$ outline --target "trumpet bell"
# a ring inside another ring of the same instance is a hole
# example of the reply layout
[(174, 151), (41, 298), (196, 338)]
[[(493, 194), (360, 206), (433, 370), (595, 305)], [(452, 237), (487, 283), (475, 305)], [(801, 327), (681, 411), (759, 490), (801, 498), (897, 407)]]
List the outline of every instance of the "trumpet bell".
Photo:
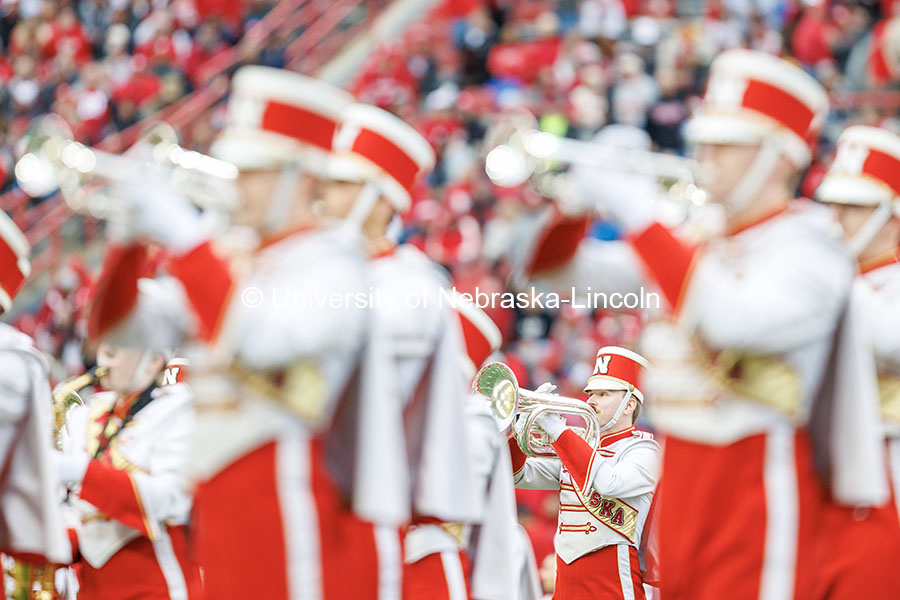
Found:
[(497, 361), (484, 366), (479, 370), (474, 379), (471, 391), (489, 400), (490, 409), (500, 431), (506, 430), (512, 423), (515, 417), (518, 401), (518, 385), (514, 374), (508, 366)]

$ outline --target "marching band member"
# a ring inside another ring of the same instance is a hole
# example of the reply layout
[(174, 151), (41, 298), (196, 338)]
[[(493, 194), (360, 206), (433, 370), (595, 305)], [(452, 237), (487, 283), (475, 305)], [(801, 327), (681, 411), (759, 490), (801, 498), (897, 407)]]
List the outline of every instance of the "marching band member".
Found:
[[(191, 503), (185, 472), (196, 416), (190, 389), (185, 383), (166, 383), (165, 370), (178, 329), (165, 321), (178, 310), (177, 298), (165, 281), (141, 279), (138, 317), (119, 331), (111, 331), (97, 349), (97, 366), (107, 371), (99, 380), (104, 389), (86, 398), (85, 405), (72, 409), (67, 422), (70, 447), (56, 457), (60, 479), (76, 491), (70, 499), (73, 508), (78, 555), (81, 563), (78, 597), (84, 599), (148, 598), (185, 600), (201, 597), (200, 573), (187, 548), (186, 529)], [(128, 340), (139, 340), (139, 346), (129, 345)]]
[[(489, 408), (482, 398), (469, 394), (466, 406), (466, 428), (470, 462), (477, 477), (477, 491), (481, 506), (477, 524), (449, 523), (423, 523), (411, 525), (406, 532), (404, 542), (403, 600), (459, 599), (492, 600), (518, 598), (520, 568), (515, 560), (518, 538), (516, 508), (506, 447)], [(499, 349), (502, 338), (500, 331), (485, 312), (460, 295), (454, 295), (454, 307), (461, 323), (466, 352), (463, 358), (463, 367), (470, 379), (491, 353)]]
[[(900, 522), (896, 505), (900, 467), (897, 438), (900, 433), (900, 396), (898, 387), (900, 368), (900, 265), (898, 259), (900, 238), (900, 137), (883, 129), (853, 125), (839, 136), (834, 162), (816, 192), (818, 200), (831, 204), (846, 235), (850, 249), (858, 257), (859, 273), (853, 282), (847, 318), (855, 329), (853, 339), (859, 345), (860, 367), (877, 373), (877, 389), (873, 380), (868, 387), (853, 389), (855, 411), (879, 412), (884, 422), (884, 433), (879, 429), (872, 432), (872, 437), (887, 438), (889, 472), (895, 501), (868, 507), (842, 506), (833, 501), (826, 503), (822, 531), (824, 545), (821, 552), (825, 562), (817, 579), (816, 598), (900, 597), (900, 576), (895, 567), (900, 561)], [(855, 468), (882, 470), (885, 462), (876, 457), (858, 457)]]
[[(841, 349), (834, 344), (852, 273), (852, 263), (833, 231), (833, 222), (822, 207), (792, 200), (796, 177), (810, 161), (810, 144), (816, 137), (828, 107), (825, 92), (813, 78), (788, 62), (760, 52), (732, 49), (714, 59), (702, 108), (687, 125), (686, 135), (699, 145), (698, 158), (708, 174), (705, 187), (711, 199), (725, 210), (725, 235), (694, 249), (653, 218), (652, 197), (604, 197), (604, 207), (625, 226), (630, 243), (674, 311), (673, 319), (653, 321), (642, 334), (642, 350), (655, 367), (646, 384), (654, 400), (647, 410), (653, 426), (666, 436), (657, 514), (661, 595), (668, 599), (761, 598), (772, 600), (810, 597), (814, 579), (814, 534), (820, 503), (811, 436), (821, 457), (829, 453), (826, 443), (841, 444), (863, 454), (871, 445), (856, 414), (836, 422), (830, 436), (810, 435), (806, 423), (821, 420), (853, 397), (834, 394), (826, 362)], [(821, 463), (839, 501), (866, 505), (883, 501), (884, 483), (870, 470), (855, 470), (844, 460)]]
[[(59, 501), (59, 487), (51, 457), (52, 428), (51, 399), (46, 358), (36, 349), (31, 338), (0, 322), (0, 416), (0, 459), (4, 465), (0, 479), (0, 550), (25, 564), (44, 565), (69, 563), (71, 554)], [(10, 310), (13, 299), (30, 273), (28, 257), (30, 248), (25, 237), (4, 212), (0, 211), (0, 316)]]
[(609, 346), (598, 351), (595, 369), (584, 390), (589, 396), (587, 403), (603, 424), (599, 447), (593, 448), (566, 425), (564, 419), (545, 414), (539, 416), (535, 422), (550, 437), (559, 459), (526, 457), (513, 438), (509, 442), (516, 487), (530, 489), (560, 489), (560, 506), (558, 530), (556, 535), (557, 569), (554, 598), (622, 598), (628, 600), (645, 598), (643, 583), (637, 550), (658, 478), (660, 449), (652, 434), (636, 430), (634, 425), (643, 402), (643, 394), (637, 386), (648, 366), (645, 358), (624, 348)]
[[(176, 192), (142, 184), (124, 190), (124, 197), (134, 211), (129, 226), (134, 235), (162, 244), (172, 256), (167, 268), (179, 281), (192, 315), (190, 332), (206, 345), (192, 360), (192, 384), (197, 398), (198, 419), (190, 468), (196, 482), (190, 541), (204, 574), (204, 592), (208, 598), (320, 598), (334, 595), (329, 586), (339, 577), (327, 569), (341, 569), (346, 562), (331, 559), (346, 547), (334, 524), (345, 504), (362, 517), (399, 526), (408, 516), (408, 496), (403, 479), (391, 485), (386, 474), (406, 463), (401, 435), (392, 430), (400, 420), (374, 404), (376, 399), (394, 407), (381, 338), (369, 334), (368, 311), (354, 300), (369, 293), (361, 236), (350, 227), (323, 229), (311, 209), (312, 192), (323, 169), (342, 110), (351, 104), (346, 93), (321, 82), (279, 69), (244, 67), (233, 77), (226, 130), (213, 146), (213, 155), (236, 164), (244, 202), (232, 212), (233, 222), (262, 243), (226, 262), (218, 254), (196, 211)], [(106, 280), (117, 284), (101, 302), (95, 329), (105, 330), (129, 315), (132, 286), (127, 283), (143, 262), (141, 249), (124, 251), (108, 268)], [(324, 294), (350, 301), (339, 306), (315, 300)]]
[[(370, 251), (369, 270), (374, 288), (384, 301), (374, 307), (375, 326), (379, 334), (390, 338), (395, 377), (403, 416), (414, 522), (472, 522), (478, 518), (478, 505), (474, 477), (468, 461), (457, 459), (468, 452), (464, 410), (466, 382), (458, 360), (463, 351), (459, 322), (448, 304), (449, 281), (444, 270), (411, 245), (397, 246), (388, 232), (393, 218), (411, 207), (411, 193), (419, 177), (432, 168), (435, 156), (429, 144), (417, 131), (389, 112), (369, 105), (355, 104), (343, 113), (341, 125), (334, 138), (335, 153), (330, 163), (329, 181), (322, 189), (324, 215), (362, 228)], [(376, 522), (353, 522), (352, 514), (348, 529), (355, 532), (353, 546), (368, 550), (358, 559), (359, 576), (352, 579), (354, 597), (398, 598), (401, 592), (402, 549), (399, 530)]]

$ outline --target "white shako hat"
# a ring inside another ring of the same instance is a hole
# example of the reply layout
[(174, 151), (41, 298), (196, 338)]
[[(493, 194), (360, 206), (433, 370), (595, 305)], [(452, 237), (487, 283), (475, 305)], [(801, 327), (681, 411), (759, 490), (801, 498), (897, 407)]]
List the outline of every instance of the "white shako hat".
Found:
[(230, 162), (242, 170), (276, 169), (288, 163), (299, 163), (305, 170), (324, 176), (327, 172), (327, 160), (343, 111), (353, 104), (353, 97), (348, 93), (323, 81), (282, 69), (258, 66), (244, 66), (237, 71), (232, 80), (225, 129), (211, 147), (211, 154), (216, 158)]
[(633, 351), (617, 346), (607, 346), (598, 349), (594, 370), (583, 391), (589, 394), (593, 391), (602, 390), (631, 390), (634, 398), (643, 403), (643, 395), (638, 386), (650, 364), (645, 358)]
[(335, 154), (330, 161), (329, 175), (331, 179), (374, 183), (399, 213), (407, 212), (411, 205), (413, 188), (419, 177), (431, 170), (435, 163), (435, 154), (430, 145), (420, 133), (392, 113), (371, 105), (357, 103), (346, 110), (334, 141)]
[(30, 247), (24, 235), (4, 211), (0, 210), (0, 314), (8, 312), (12, 304), (12, 300), (23, 285), (30, 273), (30, 265), (28, 258)]
[(712, 62), (703, 104), (685, 126), (685, 136), (691, 143), (725, 144), (756, 144), (773, 137), (778, 140), (781, 151), (798, 167), (805, 167), (811, 160), (811, 149), (816, 141), (828, 109), (828, 97), (822, 85), (799, 67), (785, 60), (763, 52), (741, 49), (734, 49), (722, 53)]
[(873, 206), (892, 201), (896, 212), (900, 207), (900, 136), (881, 128), (866, 126), (850, 126), (839, 135), (834, 161), (814, 194), (821, 202), (867, 206)]

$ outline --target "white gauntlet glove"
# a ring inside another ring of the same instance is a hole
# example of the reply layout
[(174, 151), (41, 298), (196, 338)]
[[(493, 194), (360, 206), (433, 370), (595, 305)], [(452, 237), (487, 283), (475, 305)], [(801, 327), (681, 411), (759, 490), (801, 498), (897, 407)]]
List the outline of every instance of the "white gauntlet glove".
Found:
[(534, 420), (535, 424), (539, 427), (548, 435), (552, 442), (555, 442), (567, 428), (566, 420), (558, 415), (543, 412)]
[(548, 381), (541, 384), (535, 391), (535, 393), (539, 393), (550, 394), (554, 393), (557, 388), (557, 386)]
[(52, 454), (52, 458), (57, 476), (61, 483), (66, 484), (80, 484), (84, 477), (89, 464), (89, 456), (84, 452), (64, 452), (55, 450)]
[[(627, 232), (639, 232), (651, 223), (657, 210), (655, 206), (659, 195), (659, 187), (655, 177), (643, 174), (631, 173), (618, 169), (607, 169), (584, 165), (573, 165), (572, 172), (576, 192), (583, 203), (591, 203), (604, 210), (610, 219), (622, 225)], [(615, 152), (616, 147), (628, 150), (648, 150), (650, 143), (649, 137), (645, 132), (634, 127), (623, 125), (610, 125), (602, 129), (593, 140)]]
[(118, 185), (115, 190), (119, 200), (126, 205), (125, 227), (132, 236), (145, 238), (179, 254), (188, 252), (208, 238), (208, 234), (200, 213), (178, 190), (174, 189), (162, 173), (153, 171), (153, 167), (148, 165), (148, 172), (139, 174), (129, 182)]

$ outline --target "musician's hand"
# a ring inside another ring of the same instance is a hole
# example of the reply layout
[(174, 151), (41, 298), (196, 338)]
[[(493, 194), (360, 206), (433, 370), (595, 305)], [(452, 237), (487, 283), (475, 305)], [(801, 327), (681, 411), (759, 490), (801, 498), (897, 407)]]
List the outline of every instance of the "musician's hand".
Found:
[(565, 419), (558, 415), (545, 412), (543, 412), (536, 417), (534, 423), (550, 437), (551, 441), (555, 442), (566, 429), (567, 425)]
[(556, 385), (548, 381), (541, 384), (538, 388), (534, 390), (536, 394), (537, 393), (553, 394), (557, 388)]
[(188, 252), (208, 238), (208, 234), (200, 213), (180, 192), (175, 189), (161, 173), (150, 172), (118, 186), (116, 190), (119, 199), (125, 203), (127, 212), (126, 225), (135, 237), (143, 237), (179, 254)]
[[(659, 193), (658, 183), (653, 176), (615, 169), (603, 169), (596, 166), (574, 165), (572, 169), (573, 179), (577, 194), (582, 202), (590, 203), (605, 212), (610, 219), (622, 225), (627, 232), (639, 232), (651, 223), (656, 212), (656, 204)], [(602, 129), (593, 140), (608, 147), (636, 150), (649, 150), (649, 137), (643, 131), (633, 127), (621, 125), (612, 125)]]
[(57, 476), (60, 482), (64, 484), (80, 484), (84, 477), (90, 460), (88, 454), (80, 451), (72, 452), (65, 452), (54, 450), (51, 456)]

